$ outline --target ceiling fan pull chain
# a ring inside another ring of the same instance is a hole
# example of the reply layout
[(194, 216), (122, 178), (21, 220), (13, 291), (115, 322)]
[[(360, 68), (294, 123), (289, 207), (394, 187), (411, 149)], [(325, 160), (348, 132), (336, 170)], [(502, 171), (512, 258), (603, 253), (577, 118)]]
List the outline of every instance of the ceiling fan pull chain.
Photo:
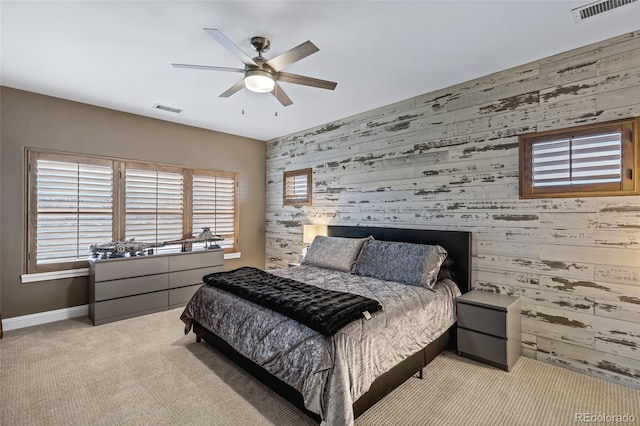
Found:
[(275, 112), (274, 116), (277, 117), (278, 115), (278, 107), (277, 98), (278, 90), (278, 86), (276, 83), (275, 88), (275, 92), (276, 96), (273, 99), (273, 100), (275, 107)]
[(243, 90), (242, 88), (243, 96), (243, 100), (242, 104), (243, 102), (242, 111), (242, 115), (245, 115), (244, 104), (245, 106), (245, 94), (246, 86), (245, 88), (243, 84)]

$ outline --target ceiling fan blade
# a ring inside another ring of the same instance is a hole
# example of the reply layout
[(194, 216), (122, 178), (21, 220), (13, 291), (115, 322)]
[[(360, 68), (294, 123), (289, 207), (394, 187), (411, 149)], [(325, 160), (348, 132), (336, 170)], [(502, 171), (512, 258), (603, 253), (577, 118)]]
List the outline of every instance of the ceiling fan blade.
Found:
[(271, 66), (276, 72), (320, 50), (311, 41), (307, 41), (267, 61), (267, 65)]
[(235, 55), (246, 65), (255, 66), (259, 66), (256, 62), (230, 40), (220, 31), (216, 29), (207, 28), (203, 28), (206, 33), (217, 41), (222, 45), (228, 50)]
[(292, 101), (282, 88), (281, 86), (276, 83), (275, 87), (274, 88), (271, 93), (272, 93), (275, 98), (285, 107), (290, 105), (293, 103)]
[(300, 75), (283, 72), (278, 72), (276, 75), (276, 79), (279, 81), (303, 85), (326, 89), (330, 90), (334, 90), (337, 85), (337, 82), (328, 81)]
[(244, 78), (236, 83), (227, 90), (218, 96), (224, 98), (229, 97), (237, 92), (242, 89), (243, 89), (244, 85)]
[(201, 65), (183, 64), (175, 63), (170, 64), (176, 68), (196, 69), (205, 70), (223, 71), (232, 72), (244, 73), (246, 71), (243, 69), (232, 68), (224, 67), (211, 66)]

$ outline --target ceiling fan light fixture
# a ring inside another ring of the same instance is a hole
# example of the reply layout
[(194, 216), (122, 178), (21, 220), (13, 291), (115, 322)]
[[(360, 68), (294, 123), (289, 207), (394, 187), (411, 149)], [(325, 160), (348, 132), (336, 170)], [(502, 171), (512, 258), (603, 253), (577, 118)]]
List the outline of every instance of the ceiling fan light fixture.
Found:
[(257, 69), (259, 70), (250, 70), (245, 73), (244, 83), (246, 88), (254, 92), (261, 93), (266, 93), (270, 92), (274, 89), (275, 85), (275, 81), (272, 74), (267, 71)]

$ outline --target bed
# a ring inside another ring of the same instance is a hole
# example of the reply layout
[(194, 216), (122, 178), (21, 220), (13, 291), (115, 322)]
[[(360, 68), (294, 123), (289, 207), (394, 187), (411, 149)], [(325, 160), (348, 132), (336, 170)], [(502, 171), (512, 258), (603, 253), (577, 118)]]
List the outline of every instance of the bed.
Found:
[[(336, 270), (311, 262), (300, 266), (268, 271), (275, 276), (308, 283), (315, 286), (351, 293), (379, 301), (382, 309), (348, 324), (332, 335), (326, 336), (284, 315), (238, 297), (222, 289), (204, 285), (194, 295), (181, 316), (186, 325), (185, 333), (192, 329), (199, 342), (202, 338), (314, 419), (329, 425), (351, 425), (357, 417), (396, 387), (417, 373), (422, 375), (422, 368), (454, 341), (455, 297), (470, 290), (471, 234), (466, 232), (400, 229), (394, 228), (329, 226), (328, 237), (349, 238), (348, 242), (363, 241), (360, 255), (365, 257), (365, 247), (383, 246), (387, 242), (407, 243), (443, 247), (453, 262), (444, 275), (432, 280), (432, 289), (385, 279), (367, 273), (366, 261), (354, 271)], [(375, 243), (367, 243), (371, 237)]]

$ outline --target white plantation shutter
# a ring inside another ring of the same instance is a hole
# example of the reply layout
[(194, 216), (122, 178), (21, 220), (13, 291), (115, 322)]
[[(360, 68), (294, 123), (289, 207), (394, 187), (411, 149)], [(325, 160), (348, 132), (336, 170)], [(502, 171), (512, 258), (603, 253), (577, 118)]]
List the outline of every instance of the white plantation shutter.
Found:
[(35, 162), (35, 196), (36, 200), (35, 263), (39, 265), (50, 263), (70, 262), (85, 260), (90, 256), (89, 245), (98, 242), (112, 241), (113, 217), (113, 166), (88, 163), (89, 160), (67, 161), (58, 161), (44, 155), (37, 158)]
[[(217, 242), (220, 246), (226, 249), (231, 249), (235, 247), (235, 241), (237, 237), (235, 208), (236, 204), (236, 184), (234, 176), (195, 175), (192, 178), (192, 208), (193, 212), (192, 221), (193, 236), (198, 235), (205, 227), (209, 227), (213, 234), (223, 237), (224, 241)], [(196, 246), (203, 246), (203, 243)]]
[[(183, 214), (184, 210), (183, 181), (183, 176), (181, 172), (174, 172), (126, 168), (125, 177), (125, 234), (127, 239), (135, 238), (136, 241), (146, 243), (159, 243), (171, 240), (181, 239), (183, 235)], [(175, 247), (156, 248), (156, 252), (162, 252), (180, 250)]]
[(536, 142), (532, 144), (532, 179), (534, 187), (566, 185), (578, 185), (622, 182), (622, 132), (608, 132), (599, 134), (569, 138), (562, 138), (550, 141)]

